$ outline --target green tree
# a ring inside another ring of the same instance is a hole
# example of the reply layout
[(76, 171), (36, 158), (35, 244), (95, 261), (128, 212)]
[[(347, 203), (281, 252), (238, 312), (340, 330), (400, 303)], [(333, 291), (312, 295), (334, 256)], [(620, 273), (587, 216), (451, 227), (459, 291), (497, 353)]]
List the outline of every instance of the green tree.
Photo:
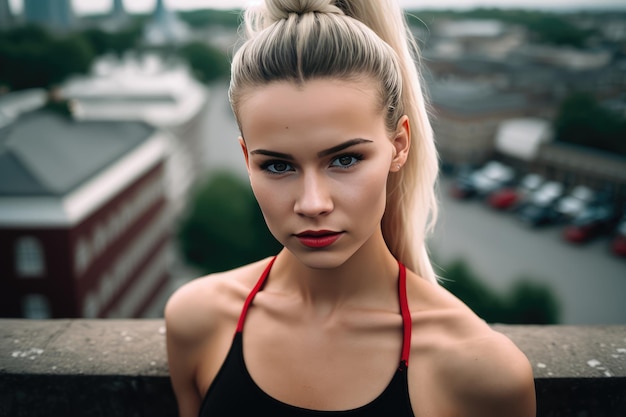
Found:
[(228, 78), (230, 71), (229, 62), (226, 54), (215, 48), (200, 42), (193, 42), (181, 47), (180, 54), (187, 63), (188, 63), (197, 79), (204, 83), (209, 83), (221, 78)]
[(549, 288), (535, 280), (524, 278), (518, 279), (507, 293), (499, 294), (483, 283), (473, 272), (466, 262), (457, 259), (445, 267), (438, 273), (444, 277), (442, 285), (465, 303), (480, 317), (489, 323), (526, 324), (555, 324), (559, 322), (560, 308), (557, 298)]
[(229, 27), (234, 29), (238, 28), (241, 22), (242, 10), (235, 9), (231, 10), (222, 10), (206, 9), (204, 10), (196, 10), (179, 12), (178, 15), (181, 19), (194, 28), (202, 28), (217, 25), (225, 27)]
[(581, 93), (576, 93), (564, 100), (554, 121), (555, 135), (556, 140), (620, 154), (626, 156), (626, 118), (618, 114), (601, 107), (592, 95)]
[(182, 220), (178, 235), (182, 251), (187, 261), (207, 273), (226, 270), (278, 253), (281, 246), (268, 231), (261, 212), (248, 184), (232, 174), (225, 172), (218, 172), (211, 176), (206, 184), (201, 186), (192, 200), (188, 212)]
[(533, 34), (537, 41), (550, 44), (567, 46), (582, 47), (590, 36), (594, 33), (593, 31), (580, 29), (571, 23), (564, 17), (554, 13), (526, 10), (509, 10), (489, 8), (480, 8), (468, 12), (468, 17), (487, 19), (496, 19), (507, 23), (520, 25), (525, 27)]
[(544, 285), (528, 278), (524, 278), (515, 283), (508, 298), (509, 312), (510, 316), (506, 320), (507, 323), (516, 324), (553, 324), (559, 322), (560, 309), (558, 301), (552, 292)]
[(72, 74), (83, 73), (88, 71), (95, 57), (94, 51), (85, 39), (77, 35), (71, 35), (64, 37), (54, 37), (39, 27), (29, 26), (2, 33), (0, 40), (0, 83), (5, 85), (14, 90), (41, 87), (46, 88), (58, 84)]
[(82, 32), (81, 35), (90, 44), (96, 55), (103, 55), (109, 53), (113, 53), (121, 56), (128, 51), (137, 48), (141, 39), (143, 27), (140, 22), (137, 22), (126, 29), (113, 33), (94, 28), (88, 29)]
[(503, 322), (506, 315), (505, 308), (501, 299), (498, 295), (484, 284), (475, 275), (465, 261), (457, 260), (445, 267), (443, 286), (469, 306), (475, 313), (489, 323)]
[(76, 74), (84, 74), (88, 72), (95, 57), (94, 51), (84, 38), (79, 35), (75, 35), (70, 37), (54, 40), (50, 44), (44, 55), (47, 56), (48, 68), (50, 72), (50, 76), (51, 84), (57, 84), (61, 82), (71, 75)]

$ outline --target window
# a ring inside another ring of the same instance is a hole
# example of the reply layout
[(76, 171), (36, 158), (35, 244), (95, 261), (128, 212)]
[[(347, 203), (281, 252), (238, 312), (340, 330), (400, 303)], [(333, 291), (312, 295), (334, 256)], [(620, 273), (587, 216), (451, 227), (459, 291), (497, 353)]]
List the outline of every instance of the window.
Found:
[(16, 262), (16, 269), (19, 276), (26, 277), (38, 277), (44, 275), (45, 271), (45, 265), (42, 247), (38, 239), (29, 236), (18, 239), (15, 250)]
[(85, 271), (91, 262), (91, 252), (87, 241), (81, 239), (78, 243), (75, 249), (75, 257), (74, 261), (75, 265), (75, 271), (78, 277)]
[(47, 319), (51, 317), (51, 311), (50, 304), (48, 300), (44, 295), (38, 294), (29, 294), (24, 296), (22, 300), (22, 314), (24, 318), (31, 319)]
[(106, 248), (108, 242), (107, 241), (106, 231), (103, 225), (99, 225), (96, 229), (93, 236), (92, 242), (92, 246), (95, 256), (100, 255)]

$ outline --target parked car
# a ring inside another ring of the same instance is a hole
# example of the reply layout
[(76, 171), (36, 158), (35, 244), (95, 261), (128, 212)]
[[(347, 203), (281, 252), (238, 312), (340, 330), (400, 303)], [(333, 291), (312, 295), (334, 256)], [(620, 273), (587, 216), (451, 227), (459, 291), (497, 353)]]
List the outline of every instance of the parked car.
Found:
[(466, 199), (475, 196), (486, 196), (499, 189), (512, 183), (515, 177), (515, 171), (510, 167), (497, 161), (488, 161), (485, 165), (478, 169), (473, 171), (466, 171), (459, 174), (452, 185), (451, 193), (455, 198)]
[(579, 185), (572, 188), (569, 194), (561, 198), (558, 202), (555, 207), (558, 216), (565, 221), (569, 221), (573, 219), (579, 214), (596, 199), (596, 193), (589, 187)]
[(556, 215), (552, 206), (548, 204), (544, 205), (540, 204), (525, 204), (518, 212), (518, 216), (521, 220), (523, 222), (533, 227), (536, 227), (550, 224), (556, 222)]
[(563, 196), (564, 188), (563, 184), (555, 181), (548, 181), (540, 186), (537, 190), (532, 193), (529, 198), (529, 203), (544, 206), (549, 205), (553, 205), (557, 200)]
[(532, 192), (536, 190), (543, 184), (544, 180), (540, 175), (531, 173), (524, 176), (516, 187), (505, 187), (490, 194), (487, 200), (488, 203), (492, 208), (500, 210), (508, 210), (520, 206), (528, 197)]
[(463, 171), (456, 176), (456, 177), (450, 188), (450, 192), (451, 196), (455, 198), (460, 200), (467, 199), (472, 197), (476, 194), (476, 190), (473, 184), (472, 177), (471, 178), (472, 173), (467, 171)]
[(578, 215), (573, 219), (571, 223), (564, 228), (563, 233), (563, 238), (568, 241), (574, 243), (585, 243), (602, 234), (609, 232), (614, 225), (616, 217), (613, 207), (609, 205), (599, 205), (586, 208)]
[(515, 172), (511, 167), (496, 161), (490, 161), (479, 171), (473, 176), (474, 185), (479, 196), (487, 196), (493, 192), (512, 184), (515, 178)]
[(497, 191), (488, 196), (487, 203), (493, 208), (499, 210), (507, 210), (512, 208), (516, 206), (520, 203), (521, 196), (518, 190), (512, 187), (507, 187)]
[(554, 205), (563, 194), (563, 185), (555, 181), (548, 181), (542, 185), (535, 191), (529, 195), (528, 200), (518, 212), (518, 216), (523, 222), (535, 227), (550, 224), (557, 221), (558, 217), (554, 209)]
[(626, 257), (626, 214), (624, 214), (618, 224), (616, 228), (615, 233), (610, 242), (610, 248), (612, 253), (618, 256), (622, 257)]

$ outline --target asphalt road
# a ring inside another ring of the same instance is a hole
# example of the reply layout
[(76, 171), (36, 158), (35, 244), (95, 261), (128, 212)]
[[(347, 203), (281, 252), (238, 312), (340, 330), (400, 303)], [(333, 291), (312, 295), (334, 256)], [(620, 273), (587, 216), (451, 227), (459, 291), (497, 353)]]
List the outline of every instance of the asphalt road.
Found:
[[(440, 219), (434, 234), (429, 240), (429, 246), (439, 261), (444, 264), (452, 260), (462, 258), (468, 262), (474, 272), (493, 288), (498, 291), (506, 292), (514, 281), (522, 277), (529, 277), (546, 284), (554, 290), (561, 304), (561, 318), (563, 324), (626, 324), (626, 259), (618, 259), (608, 253), (606, 239), (601, 239), (583, 247), (574, 247), (561, 240), (559, 228), (531, 229), (522, 224), (511, 214), (495, 212), (477, 201), (457, 201), (450, 198), (447, 192), (448, 181), (444, 179), (441, 184), (441, 208)], [(206, 155), (207, 166), (211, 169), (229, 169), (245, 177), (247, 173), (237, 139), (239, 132), (227, 102), (227, 85), (214, 85), (211, 89), (210, 105), (208, 105), (205, 130), (207, 132)]]
[(608, 238), (600, 238), (585, 246), (574, 246), (561, 239), (562, 228), (556, 225), (534, 230), (521, 222), (511, 213), (503, 213), (492, 210), (480, 201), (459, 201), (450, 197), (448, 192), (449, 180), (443, 179), (440, 185), (441, 215), (435, 232), (429, 240), (430, 251), (444, 264), (458, 258), (466, 260), (474, 272), (497, 291), (506, 292), (515, 280), (525, 277), (544, 283), (553, 289), (561, 304), (562, 324), (626, 324), (626, 259), (615, 258), (608, 250)]

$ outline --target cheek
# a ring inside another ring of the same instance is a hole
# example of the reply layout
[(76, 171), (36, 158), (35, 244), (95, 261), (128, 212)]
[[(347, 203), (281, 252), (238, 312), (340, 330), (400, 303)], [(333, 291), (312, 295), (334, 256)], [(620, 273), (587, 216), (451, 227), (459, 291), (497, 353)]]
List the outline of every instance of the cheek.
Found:
[(251, 187), (254, 195), (261, 209), (265, 213), (269, 209), (271, 209), (272, 197), (278, 197), (276, 192), (272, 193), (271, 188), (267, 184), (262, 181), (257, 180), (254, 175), (251, 175), (250, 180)]
[(359, 209), (361, 214), (372, 213), (382, 216), (385, 208), (386, 197), (387, 170), (384, 166), (378, 169), (365, 172), (361, 175), (356, 176), (349, 186), (344, 189), (345, 202), (354, 208)]
[(288, 200), (289, 196), (285, 190), (280, 191), (276, 184), (274, 184), (266, 179), (258, 178), (253, 174), (250, 178), (251, 188), (268, 226), (272, 230), (272, 223), (284, 217), (285, 210), (289, 210), (289, 204)]

